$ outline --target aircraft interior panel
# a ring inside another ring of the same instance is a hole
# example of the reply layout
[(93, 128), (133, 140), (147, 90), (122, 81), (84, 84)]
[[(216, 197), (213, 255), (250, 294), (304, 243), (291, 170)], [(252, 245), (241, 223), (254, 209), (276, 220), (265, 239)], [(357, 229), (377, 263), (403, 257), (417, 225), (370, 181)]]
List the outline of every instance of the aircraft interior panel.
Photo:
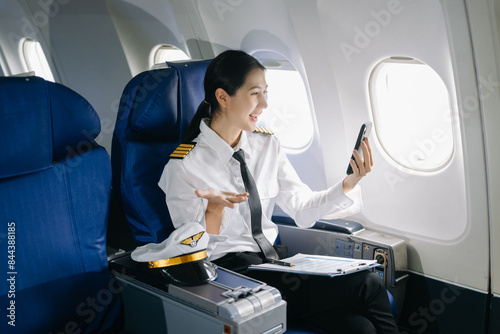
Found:
[[(90, 102), (95, 105), (101, 118), (101, 136), (96, 140), (110, 152), (111, 148), (111, 138), (116, 118), (119, 99), (124, 86), (130, 78), (131, 74), (118, 34), (108, 13), (105, 3), (98, 3), (90, 8), (79, 2), (70, 2), (60, 6), (59, 13), (51, 20), (50, 31), (54, 30), (47, 39), (52, 46), (53, 53), (52, 57), (60, 64), (60, 73), (62, 81), (89, 97)], [(92, 65), (94, 71), (82, 71), (82, 59)], [(97, 42), (93, 42), (96, 36), (102, 36)], [(93, 22), (89, 26), (88, 22)], [(95, 45), (91, 48), (87, 46)]]
[(3, 31), (9, 33), (2, 33), (0, 37), (4, 64), (2, 64), (2, 68), (6, 75), (12, 75), (28, 71), (23, 65), (20, 55), (20, 44), (21, 39), (33, 36), (33, 32), (26, 23), (27, 18), (24, 10), (20, 3), (16, 2), (10, 3), (8, 4), (4, 2), (0, 6), (4, 6), (1, 11), (1, 18), (0, 25)]
[[(455, 119), (457, 104), (451, 103), (452, 109), (443, 111), (443, 117), (452, 117), (454, 151), (449, 162), (437, 172), (421, 172), (398, 166), (384, 150), (377, 137), (377, 121), (375, 120), (375, 132), (371, 138), (374, 145), (374, 156), (380, 177), (365, 185), (363, 190), (366, 197), (362, 220), (365, 226), (385, 231), (391, 230), (409, 236), (409, 269), (453, 281), (465, 265), (455, 265), (445, 268), (434, 261), (435, 253), (452, 255), (463, 251), (465, 246), (482, 249), (482, 253), (486, 255), (488, 251), (486, 245), (478, 245), (477, 241), (485, 237), (488, 221), (474, 219), (474, 226), (472, 230), (466, 195), (466, 177), (463, 170), (461, 121)], [(452, 102), (457, 99), (456, 95), (468, 94), (455, 90), (455, 77), (452, 66), (454, 49), (450, 46), (443, 4), (437, 1), (409, 2), (370, 2), (372, 10), (360, 9), (367, 6), (367, 2), (345, 3), (324, 2), (319, 9), (331, 49), (331, 58), (335, 68), (335, 77), (338, 82), (342, 110), (362, 110), (366, 118), (373, 115), (367, 82), (375, 65), (383, 59), (399, 56), (418, 59), (433, 68), (445, 82)], [(473, 275), (459, 283), (486, 290), (488, 265), (486, 256), (475, 263), (475, 274), (480, 271), (481, 275)], [(359, 113), (344, 112), (345, 127), (353, 132), (362, 121)], [(410, 14), (415, 11), (423, 12), (429, 20), (424, 22)], [(399, 199), (408, 197), (418, 199), (418, 204), (408, 202), (402, 203)], [(377, 209), (383, 203), (390, 206), (390, 210), (382, 211)], [(439, 201), (441, 196), (451, 199), (446, 203)], [(459, 89), (467, 84), (459, 81)], [(472, 57), (471, 48), (465, 51)], [(403, 128), (412, 124), (400, 124)], [(429, 150), (433, 148), (432, 143), (427, 146)], [(461, 58), (464, 51), (460, 48)], [(447, 116), (444, 112), (453, 113)], [(422, 210), (420, 204), (427, 209)]]
[(478, 81), (480, 82), (480, 90), (481, 103), (483, 110), (488, 179), (490, 232), (490, 237), (489, 241), (491, 262), (491, 283), (492, 301), (490, 309), (490, 320), (489, 327), (490, 331), (500, 331), (500, 322), (497, 315), (500, 311), (500, 259), (498, 255), (500, 251), (500, 209), (497, 204), (500, 200), (500, 193), (497, 185), (500, 184), (500, 179), (495, 167), (499, 162), (499, 150), (498, 143), (500, 139), (495, 124), (499, 122), (498, 106), (500, 102), (499, 85), (498, 81), (500, 65), (500, 45), (499, 41), (500, 3), (496, 1), (488, 1), (484, 2), (470, 2), (468, 7), (472, 34), (476, 56)]
[[(134, 76), (145, 70), (149, 69), (153, 65), (151, 60), (150, 53), (155, 45), (166, 44), (173, 45), (182, 50), (189, 55), (189, 51), (186, 40), (186, 35), (179, 29), (179, 23), (183, 21), (179, 16), (173, 14), (178, 12), (173, 9), (173, 5), (169, 2), (157, 2), (151, 1), (148, 6), (140, 7), (132, 1), (107, 1), (106, 4), (119, 37), (132, 75)], [(200, 58), (194, 51), (190, 58)], [(156, 34), (151, 34), (152, 30)]]
[[(469, 9), (471, 20), (471, 29), (474, 40), (477, 60), (478, 74), (481, 88), (482, 106), (484, 110), (484, 125), (486, 134), (485, 138), (487, 149), (487, 168), (489, 181), (490, 185), (499, 184), (498, 173), (494, 172), (494, 165), (499, 162), (498, 151), (498, 131), (495, 130), (494, 121), (498, 122), (498, 113), (494, 107), (500, 102), (500, 96), (498, 88), (498, 74), (500, 66), (499, 32), (500, 12), (500, 5), (498, 1), (490, 1), (485, 4), (474, 3), (469, 5)], [(499, 252), (500, 236), (498, 227), (500, 219), (500, 208), (493, 203), (498, 203), (499, 195), (497, 187), (489, 186), (489, 192), (490, 200), (491, 240), (490, 244), (491, 248), (492, 262), (492, 289), (497, 295), (500, 291), (500, 282), (497, 278), (500, 274), (500, 257), (496, 256)], [(483, 20), (486, 16), (490, 20)]]

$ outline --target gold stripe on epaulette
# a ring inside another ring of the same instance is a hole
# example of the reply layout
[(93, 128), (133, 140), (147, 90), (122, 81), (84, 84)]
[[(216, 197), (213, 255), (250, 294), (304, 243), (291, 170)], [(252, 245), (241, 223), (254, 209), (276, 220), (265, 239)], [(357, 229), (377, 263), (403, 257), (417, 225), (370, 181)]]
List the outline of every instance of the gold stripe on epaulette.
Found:
[(196, 144), (197, 143), (191, 143), (189, 144), (180, 144), (174, 151), (170, 156), (170, 158), (182, 159), (186, 157), (191, 150), (193, 149)]
[(179, 152), (188, 152), (193, 148), (179, 148), (179, 147), (174, 151)]
[(254, 132), (266, 134), (271, 135), (275, 134), (271, 131), (271, 130), (265, 127), (261, 126), (256, 126), (256, 128)]

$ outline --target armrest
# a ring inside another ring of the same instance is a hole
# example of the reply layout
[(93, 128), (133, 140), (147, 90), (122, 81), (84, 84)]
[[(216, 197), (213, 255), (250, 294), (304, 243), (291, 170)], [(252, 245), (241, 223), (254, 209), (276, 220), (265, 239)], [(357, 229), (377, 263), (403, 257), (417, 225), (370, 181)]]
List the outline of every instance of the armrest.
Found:
[[(316, 223), (311, 229), (323, 230), (340, 233), (348, 234), (352, 234), (359, 231), (363, 230), (364, 228), (361, 224), (356, 222), (342, 219), (319, 219)], [(296, 225), (294, 220), (288, 216), (283, 216), (273, 216), (272, 219), (276, 224), (293, 226), (297, 226)]]
[(286, 332), (286, 303), (277, 289), (257, 280), (235, 273), (220, 267), (217, 268), (219, 276), (213, 281), (195, 286), (184, 286), (169, 284), (163, 277), (159, 268), (148, 268), (147, 263), (141, 263), (133, 261), (129, 254), (122, 254), (113, 258), (109, 263), (112, 272), (119, 283), (124, 302), (125, 318), (124, 331), (141, 334), (154, 332), (183, 333), (251, 333), (271, 333), (276, 334)]

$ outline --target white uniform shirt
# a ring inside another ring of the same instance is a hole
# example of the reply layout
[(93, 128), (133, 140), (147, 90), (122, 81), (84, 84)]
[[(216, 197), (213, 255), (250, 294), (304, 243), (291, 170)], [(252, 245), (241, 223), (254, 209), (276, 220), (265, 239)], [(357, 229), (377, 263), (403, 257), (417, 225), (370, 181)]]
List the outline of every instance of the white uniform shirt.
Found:
[[(240, 163), (231, 157), (237, 149), (243, 149), (247, 165), (257, 185), (262, 205), (262, 230), (267, 239), (273, 244), (278, 234), (278, 227), (270, 220), (276, 202), (285, 213), (293, 218), (298, 226), (306, 228), (313, 226), (318, 219), (327, 215), (331, 218), (340, 218), (361, 210), (361, 199), (359, 185), (346, 196), (343, 191), (341, 182), (324, 191), (313, 191), (301, 181), (283, 151), (277, 138), (273, 135), (258, 133), (243, 132), (237, 147), (232, 148), (209, 127), (203, 120), (200, 125), (201, 134), (195, 139), (196, 145), (184, 159), (171, 159), (165, 167), (159, 183), (160, 188), (166, 193), (166, 200), (174, 227), (178, 227), (187, 222), (198, 222), (205, 227), (205, 213), (208, 201), (199, 197), (195, 193), (196, 189), (204, 190), (213, 189), (238, 193), (246, 193), (240, 169)], [(207, 251), (210, 259), (214, 260), (232, 252), (261, 251), (252, 236), (251, 221), (248, 201), (235, 205), (234, 209), (226, 207), (219, 235), (211, 235)]]

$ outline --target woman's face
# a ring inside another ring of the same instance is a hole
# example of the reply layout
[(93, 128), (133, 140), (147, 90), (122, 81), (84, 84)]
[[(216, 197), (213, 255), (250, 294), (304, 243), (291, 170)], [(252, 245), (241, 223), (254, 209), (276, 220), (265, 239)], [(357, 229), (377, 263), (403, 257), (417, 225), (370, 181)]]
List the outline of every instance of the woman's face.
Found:
[(238, 89), (234, 95), (228, 97), (227, 114), (230, 124), (241, 130), (248, 131), (253, 131), (255, 130), (259, 115), (268, 107), (266, 98), (267, 92), (267, 84), (265, 78), (265, 73), (261, 68), (256, 68), (250, 71), (243, 85)]

